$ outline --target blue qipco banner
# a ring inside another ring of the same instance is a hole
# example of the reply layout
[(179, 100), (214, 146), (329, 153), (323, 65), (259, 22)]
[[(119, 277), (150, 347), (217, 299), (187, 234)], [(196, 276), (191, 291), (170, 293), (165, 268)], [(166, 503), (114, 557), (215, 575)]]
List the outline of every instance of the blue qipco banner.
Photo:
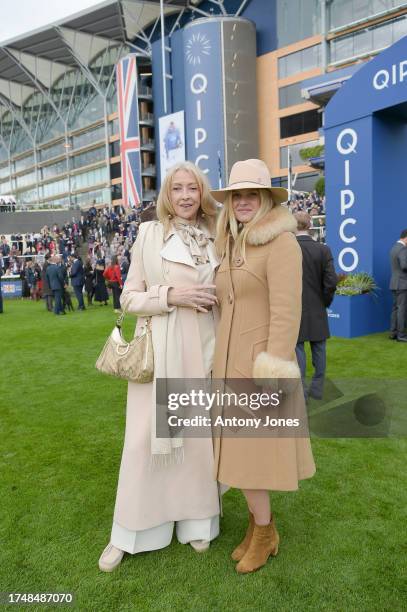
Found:
[(370, 116), (336, 128), (331, 128), (329, 136), (326, 140), (326, 163), (329, 173), (329, 183), (327, 193), (329, 200), (329, 244), (333, 252), (337, 271), (343, 273), (349, 273), (360, 270), (372, 273), (372, 237), (371, 224), (372, 204), (371, 181), (372, 166), (366, 161), (370, 158), (371, 144), (370, 125), (372, 118)]
[(213, 188), (217, 188), (225, 180), (224, 171), (225, 144), (224, 139), (224, 103), (222, 79), (221, 23), (217, 22), (206, 22), (187, 25), (184, 30), (185, 102), (185, 118), (187, 159), (192, 161), (207, 175)]

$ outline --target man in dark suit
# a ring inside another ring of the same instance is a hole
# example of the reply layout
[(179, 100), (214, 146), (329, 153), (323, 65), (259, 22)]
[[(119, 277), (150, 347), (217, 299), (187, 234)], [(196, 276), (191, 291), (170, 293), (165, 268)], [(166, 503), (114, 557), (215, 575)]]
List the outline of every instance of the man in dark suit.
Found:
[(50, 262), (48, 266), (46, 271), (46, 275), (49, 285), (49, 286), (52, 291), (54, 299), (54, 313), (57, 315), (66, 314), (63, 308), (62, 303), (62, 298), (64, 287), (64, 274), (62, 269), (59, 264), (60, 260), (60, 256), (54, 256), (50, 258)]
[(391, 317), (391, 323), (390, 338), (402, 342), (407, 342), (406, 326), (407, 320), (407, 228), (401, 232), (400, 238), (393, 246), (390, 252), (391, 270), (390, 290), (392, 290), (393, 302)]
[[(330, 336), (326, 308), (332, 303), (337, 283), (337, 278), (334, 267), (332, 254), (328, 246), (313, 240), (309, 233), (311, 225), (311, 216), (305, 212), (299, 212), (294, 215), (297, 221), (297, 239), (302, 251), (303, 264), (302, 314), (298, 342), (296, 348), (296, 353), (302, 377), (305, 397), (309, 396), (318, 399), (322, 399), (326, 365), (326, 341)], [(305, 340), (310, 342), (314, 372), (308, 391), (305, 384), (306, 358), (304, 344)]]
[(46, 271), (49, 265), (50, 256), (45, 254), (45, 260), (43, 265), (41, 274), (42, 286), (42, 296), (45, 301), (46, 309), (51, 313), (53, 309), (53, 303), (52, 305), (53, 298), (53, 294), (48, 282), (48, 279), (46, 275)]
[(78, 301), (78, 310), (84, 311), (85, 307), (83, 297), (83, 288), (85, 279), (84, 274), (84, 270), (81, 258), (77, 255), (75, 255), (74, 258), (70, 273), (71, 283)]

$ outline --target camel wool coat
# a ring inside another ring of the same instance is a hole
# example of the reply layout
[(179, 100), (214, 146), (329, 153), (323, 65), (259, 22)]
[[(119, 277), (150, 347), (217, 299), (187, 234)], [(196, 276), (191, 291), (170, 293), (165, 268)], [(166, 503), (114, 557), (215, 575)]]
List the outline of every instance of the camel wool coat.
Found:
[[(255, 379), (280, 379), (282, 385), (288, 382), (281, 379), (298, 379), (298, 384), (294, 381), (295, 391), (290, 394), (289, 414), (301, 419), (302, 423), (307, 422), (305, 404), (295, 352), (301, 318), (302, 260), (301, 250), (293, 233), (296, 229), (296, 221), (287, 209), (278, 204), (251, 229), (247, 237), (245, 262), (242, 257), (231, 261), (228, 255), (224, 256), (216, 276), (216, 291), (220, 307), (220, 321), (217, 328), (213, 375), (217, 379), (231, 378)], [(223, 484), (239, 488), (277, 490), (297, 490), (299, 480), (313, 477), (315, 466), (307, 430), (304, 437), (227, 437), (223, 435), (215, 439), (215, 467), (217, 478)]]

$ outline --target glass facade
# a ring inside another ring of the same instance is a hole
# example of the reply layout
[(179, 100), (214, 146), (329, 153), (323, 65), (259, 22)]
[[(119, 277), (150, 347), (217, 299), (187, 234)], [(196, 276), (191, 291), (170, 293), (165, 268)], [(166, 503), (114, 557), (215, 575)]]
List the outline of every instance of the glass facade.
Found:
[(24, 191), (19, 192), (18, 196), (18, 200), (20, 204), (26, 205), (30, 205), (36, 203), (38, 196), (36, 187), (35, 189), (31, 189)]
[(74, 205), (78, 206), (82, 206), (87, 204), (91, 204), (94, 202), (97, 204), (106, 203), (106, 197), (105, 190), (100, 189), (98, 190), (93, 190), (72, 196), (72, 201)]
[(10, 180), (3, 181), (5, 182), (0, 183), (0, 194), (5, 195), (12, 194), (13, 192), (12, 186), (11, 185)]
[[(315, 184), (318, 179), (320, 175), (319, 173), (307, 173), (298, 176), (296, 181), (292, 188), (297, 191), (311, 192), (314, 190)], [(287, 178), (283, 177), (280, 180), (280, 186), (287, 188), (288, 184)]]
[(321, 64), (321, 45), (316, 45), (304, 49), (279, 58), (278, 61), (278, 78), (280, 79), (288, 77), (298, 73), (307, 71), (320, 66)]
[(304, 100), (301, 95), (301, 82), (279, 88), (279, 107), (280, 109), (288, 107), (294, 105), (304, 103)]
[(72, 167), (75, 169), (95, 163), (104, 160), (106, 157), (106, 150), (105, 145), (85, 152), (77, 155), (72, 158)]
[(69, 190), (69, 183), (67, 178), (63, 178), (63, 179), (55, 181), (45, 184), (40, 187), (40, 198), (44, 198), (44, 199), (61, 194), (62, 193), (67, 193)]
[[(303, 160), (300, 156), (300, 150), (305, 148), (312, 147), (319, 145), (319, 140), (313, 140), (305, 142), (290, 145), (290, 151), (292, 163), (292, 166), (305, 165), (307, 162)], [(280, 148), (280, 168), (288, 168), (288, 146), (284, 146)]]
[(30, 155), (19, 159), (14, 162), (14, 172), (19, 172), (34, 165), (34, 155), (32, 154)]
[(109, 134), (110, 136), (119, 135), (119, 122), (118, 118), (116, 118), (114, 119), (109, 124)]
[(332, 63), (345, 61), (359, 56), (380, 50), (394, 43), (402, 37), (407, 35), (407, 15), (400, 18), (388, 21), (384, 23), (361, 30), (345, 36), (334, 39), (330, 43), (330, 62)]
[(41, 161), (46, 161), (52, 158), (65, 154), (66, 150), (64, 146), (65, 142), (63, 141), (43, 149), (41, 149), (40, 153), (40, 157), (39, 157)]
[(44, 166), (41, 170), (41, 176), (42, 180), (50, 179), (61, 174), (64, 174), (67, 170), (67, 165), (66, 158), (62, 160), (48, 166)]
[(333, 2), (327, 3), (328, 7), (328, 17), (329, 29), (334, 29), (343, 27), (355, 22), (368, 18), (372, 18), (377, 15), (398, 7), (407, 6), (407, 2), (402, 0), (334, 0)]
[(36, 173), (37, 172), (33, 171), (19, 176), (15, 178), (16, 184), (16, 189), (18, 190), (29, 185), (35, 184), (36, 182)]
[(277, 35), (278, 47), (282, 47), (312, 36), (320, 33), (321, 25), (321, 10), (319, 0), (277, 0)]
[(109, 183), (110, 179), (108, 170), (106, 166), (102, 166), (104, 167), (94, 169), (83, 173), (77, 174), (71, 177), (71, 189), (74, 191), (87, 188), (96, 185), (103, 183)]
[[(52, 99), (52, 104), (41, 91), (36, 91), (26, 99), (21, 107), (21, 114), (32, 135), (31, 139), (9, 110), (0, 115), (0, 133), (2, 146), (0, 146), (0, 163), (11, 158), (11, 168), (13, 173), (28, 172), (13, 179), (10, 185), (8, 163), (0, 167), (0, 192), (4, 194), (15, 194), (18, 203), (25, 205), (69, 205), (69, 198), (60, 195), (68, 191), (69, 186), (65, 135), (94, 123), (99, 119), (103, 120), (100, 126), (88, 129), (69, 138), (72, 146), (69, 150), (69, 167), (72, 171), (90, 164), (103, 162), (106, 158), (106, 149), (104, 145), (72, 156), (73, 151), (105, 140), (104, 114), (106, 110), (104, 100), (105, 95), (108, 114), (117, 111), (117, 99), (113, 75), (118, 60), (129, 53), (129, 47), (112, 40), (88, 65), (102, 95), (95, 88), (80, 70), (69, 67), (49, 88), (49, 95)], [(101, 183), (109, 183), (110, 179), (107, 166), (71, 177), (72, 189), (90, 188)], [(43, 182), (48, 181), (38, 189), (26, 188), (37, 181), (33, 167), (36, 161), (40, 164), (38, 168), (38, 181)], [(118, 120), (114, 119), (109, 125), (109, 134), (119, 134)], [(27, 155), (14, 161), (15, 156), (27, 150)], [(44, 163), (59, 157), (58, 161), (45, 165)], [(48, 198), (53, 198), (49, 203), (40, 201)], [(36, 156), (32, 151), (36, 145)]]
[(319, 110), (312, 110), (301, 113), (294, 114), (287, 117), (280, 118), (280, 138), (286, 138), (311, 132), (316, 131), (322, 126), (322, 114), (317, 111)]
[(73, 144), (73, 148), (76, 149), (89, 145), (97, 141), (105, 139), (105, 129), (104, 125), (100, 125), (100, 126), (74, 136), (72, 137)]
[(9, 177), (9, 166), (7, 163), (7, 165), (0, 167), (0, 180), (5, 178), (8, 177)]
[(109, 144), (109, 149), (110, 157), (115, 157), (120, 155), (120, 141), (118, 140)]

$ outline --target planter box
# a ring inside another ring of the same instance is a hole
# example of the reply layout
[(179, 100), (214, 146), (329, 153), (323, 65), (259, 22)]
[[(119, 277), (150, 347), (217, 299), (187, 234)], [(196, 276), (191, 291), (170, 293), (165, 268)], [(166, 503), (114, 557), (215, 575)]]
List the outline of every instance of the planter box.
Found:
[(350, 296), (336, 295), (333, 302), (328, 310), (328, 319), (331, 335), (346, 338), (351, 338), (389, 330), (390, 319), (389, 300), (383, 297), (379, 297), (372, 294), (362, 294), (360, 295)]

